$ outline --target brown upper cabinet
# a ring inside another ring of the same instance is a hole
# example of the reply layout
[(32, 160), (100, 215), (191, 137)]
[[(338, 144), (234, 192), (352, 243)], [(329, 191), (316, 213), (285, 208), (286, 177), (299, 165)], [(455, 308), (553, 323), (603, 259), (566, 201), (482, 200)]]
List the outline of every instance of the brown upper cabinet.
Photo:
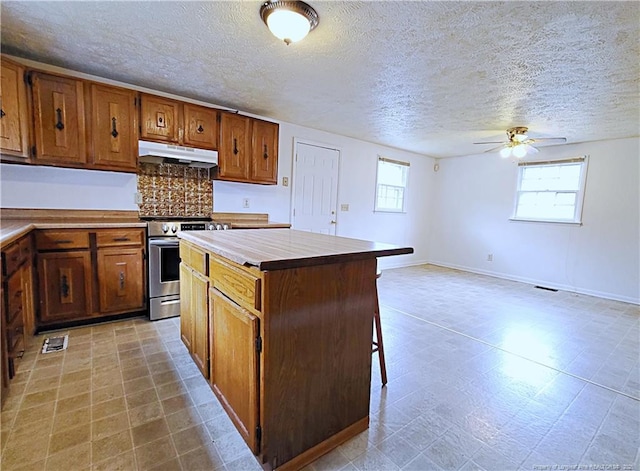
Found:
[(218, 111), (214, 109), (147, 94), (141, 94), (141, 127), (140, 138), (144, 140), (155, 141), (212, 150), (218, 150), (218, 126), (217, 115)]
[(88, 111), (90, 127), (88, 138), (92, 166), (107, 170), (130, 171), (135, 172), (137, 168), (138, 146), (137, 103), (137, 92), (130, 90), (95, 83), (91, 83), (89, 88)]
[(3, 160), (16, 161), (24, 161), (29, 158), (28, 110), (26, 89), (24, 79), (24, 68), (18, 64), (2, 59), (1, 65), (0, 112), (0, 151)]
[(53, 165), (72, 166), (85, 165), (87, 161), (85, 134), (84, 95), (84, 81), (75, 79), (37, 72), (31, 72), (30, 80), (32, 91), (35, 149), (35, 161)]
[(222, 180), (266, 184), (277, 184), (278, 138), (279, 128), (278, 124), (230, 113), (221, 113), (220, 132), (221, 138), (218, 179)]

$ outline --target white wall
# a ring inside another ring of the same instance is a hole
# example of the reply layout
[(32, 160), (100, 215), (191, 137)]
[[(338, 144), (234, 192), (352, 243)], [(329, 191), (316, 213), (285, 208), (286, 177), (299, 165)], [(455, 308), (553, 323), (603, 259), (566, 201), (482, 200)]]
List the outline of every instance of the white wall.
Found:
[(137, 185), (136, 174), (113, 172), (8, 164), (0, 164), (0, 206), (4, 208), (80, 209), (117, 210), (138, 210), (134, 197)]
[[(267, 212), (274, 221), (291, 222), (291, 208), (294, 138), (339, 149), (341, 153), (338, 189), (338, 206), (336, 235), (358, 238), (414, 247), (414, 254), (384, 258), (380, 259), (380, 268), (386, 268), (423, 263), (427, 261), (428, 228), (431, 222), (429, 203), (433, 189), (434, 174), (433, 169), (434, 159), (420, 155), (287, 123), (280, 123), (278, 186), (266, 186), (214, 181), (214, 210), (224, 212)], [(377, 161), (378, 155), (410, 162), (406, 214), (373, 213)], [(250, 208), (242, 208), (242, 198), (249, 198)], [(340, 211), (340, 204), (349, 204), (349, 212)], [(289, 177), (289, 187), (282, 186), (282, 177)]]
[[(513, 209), (518, 165), (495, 155), (483, 154), (440, 160), (440, 169), (436, 176), (429, 247), (430, 261), (435, 264), (630, 302), (640, 303), (640, 139), (633, 138), (542, 148), (536, 158), (542, 161), (589, 154), (589, 161), (582, 226), (509, 221)], [(489, 253), (493, 253), (493, 262), (486, 261)]]

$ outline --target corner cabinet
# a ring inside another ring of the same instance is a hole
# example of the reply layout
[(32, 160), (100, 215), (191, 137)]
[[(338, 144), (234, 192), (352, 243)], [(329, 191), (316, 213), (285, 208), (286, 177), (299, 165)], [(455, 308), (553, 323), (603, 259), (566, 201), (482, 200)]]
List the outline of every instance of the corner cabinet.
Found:
[(23, 67), (12, 62), (2, 59), (0, 64), (1, 76), (0, 98), (1, 102), (0, 109), (0, 151), (3, 161), (27, 162), (29, 158), (29, 121), (26, 90), (24, 78), (25, 71)]
[(74, 166), (85, 166), (87, 161), (85, 134), (84, 84), (82, 80), (37, 72), (31, 72), (29, 78), (32, 93), (35, 151), (34, 162), (39, 163), (45, 163), (53, 165)]
[(278, 140), (279, 127), (278, 123), (273, 123), (235, 114), (222, 112), (221, 116), (220, 127), (219, 173), (217, 178), (221, 180), (265, 184), (277, 184)]
[(140, 112), (141, 130), (140, 139), (212, 150), (218, 150), (218, 110), (157, 96), (142, 93)]
[(37, 269), (40, 295), (37, 322), (39, 326), (61, 325), (101, 317), (140, 311), (145, 308), (146, 283), (144, 267), (144, 229), (117, 229), (49, 229), (36, 231)]

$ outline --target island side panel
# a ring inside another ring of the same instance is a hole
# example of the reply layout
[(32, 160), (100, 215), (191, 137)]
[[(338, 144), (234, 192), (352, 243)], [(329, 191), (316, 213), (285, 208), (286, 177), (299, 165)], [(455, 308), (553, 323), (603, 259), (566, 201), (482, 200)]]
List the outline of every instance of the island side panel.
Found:
[[(370, 396), (373, 316), (376, 299), (376, 258), (364, 260), (264, 272), (264, 292), (263, 307), (266, 314), (263, 329), (262, 407), (261, 418), (263, 430), (261, 458), (270, 467), (279, 466), (315, 446), (328, 440), (327, 444), (316, 448), (313, 453), (319, 456), (342, 442), (328, 439), (359, 421), (368, 423)], [(352, 437), (343, 435), (342, 441)]]

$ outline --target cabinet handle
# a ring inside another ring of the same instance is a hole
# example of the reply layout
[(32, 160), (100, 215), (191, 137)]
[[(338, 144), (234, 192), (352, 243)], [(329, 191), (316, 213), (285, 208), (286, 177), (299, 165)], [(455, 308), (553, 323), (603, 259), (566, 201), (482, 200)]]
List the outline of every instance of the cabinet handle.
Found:
[(268, 157), (268, 151), (266, 143), (264, 146), (264, 156), (263, 154), (264, 159), (267, 159)]
[(237, 144), (237, 140), (235, 137), (233, 141), (234, 143), (234, 147), (233, 152), (236, 156), (237, 155), (239, 151), (238, 152)]
[(66, 244), (74, 242), (71, 240), (55, 240), (57, 241), (53, 241), (57, 244)]
[(68, 282), (67, 276), (62, 274), (61, 281), (60, 291), (62, 298), (66, 298), (69, 296), (69, 292), (70, 288)]
[(3, 118), (6, 114), (3, 109), (0, 108), (0, 118)]
[(204, 129), (201, 123), (196, 130), (198, 134), (199, 133), (203, 133), (204, 131)]
[(120, 289), (123, 290), (125, 286), (125, 276), (124, 272), (120, 272), (119, 277), (119, 279)]
[(117, 122), (116, 117), (112, 117), (112, 130), (111, 134), (115, 139), (118, 135), (117, 126)]
[(60, 130), (64, 129), (64, 125), (62, 121), (62, 110), (59, 108), (58, 108), (54, 111), (56, 111), (57, 122), (55, 126), (58, 130)]
[(114, 240), (112, 241), (117, 242), (121, 242), (128, 241), (131, 239), (127, 237), (117, 237), (112, 239)]

